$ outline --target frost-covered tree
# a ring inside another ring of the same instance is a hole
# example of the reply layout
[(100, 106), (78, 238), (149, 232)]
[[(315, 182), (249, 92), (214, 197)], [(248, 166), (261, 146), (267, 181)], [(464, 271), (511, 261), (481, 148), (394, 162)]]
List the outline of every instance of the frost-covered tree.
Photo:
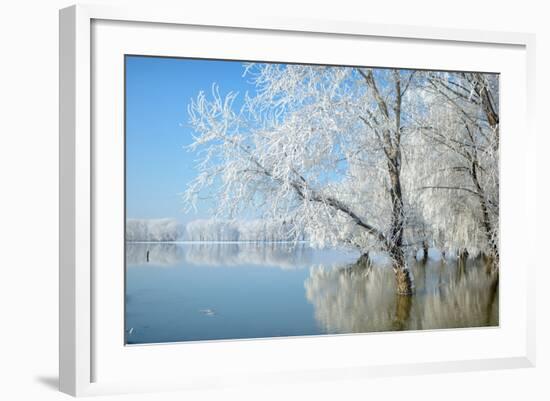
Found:
[(415, 162), (421, 165), (423, 180), (420, 184), (424, 217), (430, 223), (434, 241), (438, 247), (464, 255), (468, 253), (483, 253), (489, 256), (497, 268), (499, 255), (498, 243), (499, 239), (499, 125), (498, 76), (494, 74), (431, 72), (424, 75), (424, 101), (426, 112), (417, 114), (418, 128), (422, 134), (423, 148), (431, 148), (431, 152), (419, 151)]
[[(411, 294), (414, 289), (412, 275), (405, 256), (406, 249), (434, 244), (446, 248), (471, 248), (478, 239), (479, 227), (484, 227), (486, 241), (493, 249), (495, 229), (494, 212), (493, 186), (498, 184), (498, 175), (484, 173), (499, 154), (493, 142), (475, 143), (475, 153), (470, 143), (463, 146), (470, 154), (470, 164), (454, 165), (461, 153), (442, 151), (436, 144), (441, 134), (450, 142), (470, 131), (476, 141), (494, 127), (478, 120), (483, 114), (489, 122), (489, 111), (485, 105), (485, 86), (470, 82), (472, 93), (457, 108), (443, 83), (454, 82), (455, 77), (404, 70), (273, 64), (248, 64), (244, 73), (255, 86), (255, 95), (245, 97), (242, 107), (235, 107), (236, 92), (221, 96), (215, 84), (210, 97), (201, 91), (189, 106), (190, 123), (196, 134), (191, 149), (199, 155), (197, 178), (187, 187), (185, 196), (192, 206), (207, 189), (216, 196), (217, 215), (231, 217), (252, 211), (266, 220), (288, 215), (293, 221), (287, 237), (299, 234), (291, 227), (300, 227), (314, 246), (343, 245), (357, 248), (365, 254), (372, 250), (382, 250), (390, 256), (398, 294)], [(454, 167), (469, 168), (469, 173), (456, 177), (446, 174), (439, 179), (435, 171), (440, 168), (459, 171)], [(481, 212), (468, 216), (472, 209), (459, 196), (474, 195)], [(445, 187), (460, 187), (459, 194), (440, 195)], [(469, 179), (474, 188), (464, 186), (459, 179)], [(481, 188), (476, 188), (476, 177)], [(498, 138), (498, 116), (496, 134)]]
[(415, 75), (409, 71), (341, 68), (316, 66), (261, 64), (247, 66), (247, 73), (256, 85), (257, 96), (247, 97), (241, 110), (234, 109), (235, 92), (222, 97), (215, 86), (210, 100), (202, 91), (189, 107), (190, 121), (197, 135), (191, 149), (198, 150), (202, 158), (199, 164), (200, 173), (187, 189), (186, 196), (192, 203), (205, 187), (216, 188), (220, 211), (231, 215), (251, 207), (262, 212), (264, 216), (291, 215), (297, 219), (314, 245), (345, 244), (359, 247), (366, 252), (374, 247), (390, 253), (397, 282), (397, 292), (409, 295), (413, 289), (412, 279), (403, 253), (403, 238), (405, 219), (404, 201), (400, 179), (402, 158), (401, 143), (407, 110), (403, 97)]

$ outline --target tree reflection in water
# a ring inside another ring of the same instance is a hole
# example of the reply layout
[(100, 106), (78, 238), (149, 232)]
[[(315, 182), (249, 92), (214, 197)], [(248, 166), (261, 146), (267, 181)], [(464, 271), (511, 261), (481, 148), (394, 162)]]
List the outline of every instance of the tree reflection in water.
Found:
[[(444, 260), (435, 257), (426, 261), (410, 261), (415, 279), (415, 293), (412, 297), (395, 295), (395, 276), (387, 260), (379, 256), (372, 259), (360, 258), (357, 253), (332, 250), (316, 250), (305, 244), (275, 243), (127, 243), (126, 260), (128, 268), (143, 266), (152, 267), (151, 274), (158, 267), (171, 267), (191, 269), (201, 269), (205, 267), (234, 268), (235, 277), (240, 277), (240, 266), (259, 268), (276, 268), (289, 272), (287, 285), (292, 286), (292, 280), (298, 279), (304, 282), (305, 294), (301, 299), (313, 305), (314, 317), (318, 324), (319, 333), (356, 333), (363, 332), (493, 326), (498, 325), (499, 306), (498, 299), (498, 273), (486, 268), (488, 264), (481, 258), (464, 258)], [(272, 299), (261, 301), (279, 303), (281, 296), (286, 296), (288, 289), (282, 285), (279, 294)], [(242, 276), (242, 288), (246, 293), (247, 287), (258, 283), (248, 281), (248, 276)], [(303, 275), (291, 273), (307, 268)], [(289, 314), (296, 319), (307, 319), (307, 314), (299, 317)], [(213, 279), (204, 275), (205, 280)]]
[[(149, 265), (153, 267), (158, 266), (175, 266), (179, 265), (196, 266), (257, 266), (276, 267), (282, 269), (294, 269), (308, 267), (318, 263), (328, 266), (341, 265), (343, 260), (348, 261), (357, 260), (357, 252), (334, 251), (329, 249), (323, 250), (317, 250), (304, 243), (278, 242), (220, 242), (160, 243), (128, 242), (126, 246), (126, 258), (127, 266)], [(146, 258), (149, 250), (149, 262)]]
[(425, 263), (415, 261), (412, 267), (414, 273), (416, 290), (414, 296), (400, 296), (395, 294), (393, 271), (383, 263), (358, 263), (341, 269), (312, 268), (305, 285), (307, 299), (314, 307), (316, 320), (327, 333), (338, 333), (433, 329), (467, 327), (498, 326), (498, 274), (487, 271), (485, 263), (480, 257), (476, 259), (440, 260), (430, 260)]

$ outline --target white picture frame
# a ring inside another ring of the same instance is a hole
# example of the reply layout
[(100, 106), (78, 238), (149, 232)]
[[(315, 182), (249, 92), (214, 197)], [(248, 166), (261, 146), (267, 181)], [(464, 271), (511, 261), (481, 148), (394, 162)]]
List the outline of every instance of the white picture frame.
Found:
[[(444, 60), (444, 54), (475, 51), (492, 72), (509, 71), (506, 89), (514, 88), (517, 99), (503, 107), (503, 137), (513, 128), (522, 133), (523, 146), (511, 139), (504, 143), (501, 171), (504, 179), (522, 184), (523, 191), (502, 190), (502, 230), (508, 229), (501, 242), (502, 249), (518, 240), (510, 228), (534, 230), (536, 217), (535, 196), (534, 67), (535, 35), (519, 33), (473, 31), (390, 25), (375, 25), (364, 22), (303, 20), (206, 15), (188, 15), (181, 11), (147, 8), (114, 8), (107, 6), (79, 5), (60, 10), (60, 360), (59, 364), (60, 390), (74, 396), (125, 392), (218, 387), (246, 383), (322, 380), (387, 375), (412, 374), (535, 366), (535, 301), (534, 288), (535, 252), (525, 252), (518, 271), (506, 268), (520, 258), (511, 251), (502, 253), (502, 306), (504, 315), (500, 327), (495, 329), (405, 333), (217, 342), (179, 346), (124, 347), (116, 321), (121, 318), (117, 304), (122, 304), (120, 276), (108, 277), (112, 272), (97, 274), (97, 262), (114, 256), (117, 251), (108, 252), (98, 243), (109, 239), (108, 231), (122, 237), (122, 231), (106, 230), (105, 220), (122, 222), (119, 201), (113, 210), (106, 211), (98, 194), (105, 193), (105, 181), (100, 178), (107, 171), (118, 171), (107, 185), (117, 185), (120, 171), (120, 138), (111, 144), (93, 137), (104, 120), (114, 127), (120, 127), (122, 85), (120, 71), (111, 76), (104, 72), (120, 61), (118, 56), (132, 49), (145, 54), (172, 55), (177, 49), (168, 43), (160, 50), (159, 39), (190, 29), (207, 44), (209, 34), (234, 35), (245, 38), (261, 33), (268, 41), (282, 37), (327, 43), (336, 38), (344, 44), (348, 41), (373, 41), (373, 46), (437, 46), (443, 56), (437, 68), (466, 69), (473, 62), (466, 59), (461, 63)], [(367, 359), (362, 352), (347, 352), (375, 342), (378, 349), (389, 336), (400, 336), (414, 344), (443, 344), (452, 339), (454, 351), (422, 360), (412, 352), (400, 360), (372, 352)], [(380, 60), (384, 65), (419, 66), (399, 56)], [(217, 364), (217, 371), (211, 372), (207, 366), (193, 366), (201, 357)], [(514, 171), (506, 154), (512, 147), (519, 153)], [(186, 375), (168, 373), (179, 359)], [(478, 338), (495, 347), (473, 347)], [(261, 358), (272, 366), (248, 366)], [(132, 44), (145, 28), (149, 30), (138, 45)], [(321, 361), (314, 357), (322, 347), (328, 350)], [(108, 105), (114, 114), (110, 117), (100, 111)], [(96, 99), (103, 96), (113, 101), (106, 105)], [(110, 313), (104, 305), (108, 302), (115, 306)], [(232, 50), (225, 44), (225, 53), (229, 59)], [(156, 372), (139, 367), (141, 361)], [(505, 99), (512, 92), (504, 90), (502, 95)], [(108, 91), (92, 86), (103, 84)], [(188, 356), (181, 362), (181, 350)], [(293, 357), (281, 358), (281, 351)], [(523, 241), (528, 250), (535, 246)], [(98, 302), (96, 290), (103, 294)]]

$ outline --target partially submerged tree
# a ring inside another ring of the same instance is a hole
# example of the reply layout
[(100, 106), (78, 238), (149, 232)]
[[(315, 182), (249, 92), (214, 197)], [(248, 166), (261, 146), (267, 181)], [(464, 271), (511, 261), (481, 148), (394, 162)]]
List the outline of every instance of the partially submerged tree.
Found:
[(427, 147), (431, 149), (430, 153), (422, 152), (422, 162), (425, 167), (424, 183), (422, 183), (424, 210), (433, 230), (439, 234), (436, 239), (440, 248), (453, 250), (460, 255), (483, 253), (491, 257), (494, 267), (498, 267), (499, 251), (499, 125), (498, 76), (490, 74), (429, 72), (425, 77), (426, 103), (429, 107), (428, 112), (419, 118), (418, 126)]
[(291, 65), (249, 65), (248, 70), (257, 86), (257, 96), (247, 99), (241, 111), (235, 111), (232, 105), (236, 95), (231, 92), (223, 99), (215, 87), (211, 101), (202, 92), (189, 108), (192, 126), (198, 134), (192, 148), (202, 148), (201, 172), (185, 193), (190, 201), (205, 187), (217, 187), (220, 209), (229, 214), (252, 207), (263, 212), (264, 216), (294, 215), (314, 245), (345, 244), (359, 247), (365, 252), (374, 247), (389, 252), (397, 280), (397, 291), (402, 294), (412, 294), (413, 285), (403, 252), (404, 204), (400, 181), (402, 98), (411, 79), (411, 72)]
[[(445, 204), (447, 199), (439, 197), (437, 202), (426, 208), (427, 197), (435, 191), (419, 191), (420, 187), (444, 187), (441, 183), (430, 185), (421, 183), (419, 172), (431, 173), (429, 164), (437, 159), (442, 167), (449, 165), (447, 157), (455, 158), (461, 155), (438, 153), (431, 157), (434, 134), (421, 135), (430, 132), (455, 138), (457, 125), (459, 111), (454, 110), (445, 127), (427, 123), (437, 116), (429, 108), (440, 103), (447, 112), (452, 107), (444, 101), (436, 102), (437, 96), (445, 96), (436, 78), (405, 70), (271, 64), (249, 64), (245, 72), (255, 85), (257, 93), (253, 97), (246, 96), (243, 107), (238, 108), (234, 105), (237, 94), (221, 95), (215, 85), (210, 100), (202, 91), (189, 107), (190, 123), (196, 133), (191, 149), (199, 154), (199, 174), (186, 190), (185, 197), (193, 205), (205, 190), (211, 190), (216, 198), (217, 214), (230, 217), (253, 210), (264, 218), (287, 216), (293, 221), (289, 227), (302, 227), (313, 246), (344, 245), (357, 247), (363, 254), (375, 249), (386, 252), (391, 257), (398, 294), (411, 294), (414, 288), (412, 275), (407, 265), (405, 250), (408, 245), (425, 247), (447, 228), (436, 209)], [(457, 236), (452, 232), (444, 237), (454, 243)], [(476, 172), (485, 167), (478, 160), (475, 165)], [(428, 84), (432, 86), (431, 93), (425, 89)], [(288, 232), (290, 238), (298, 232)]]

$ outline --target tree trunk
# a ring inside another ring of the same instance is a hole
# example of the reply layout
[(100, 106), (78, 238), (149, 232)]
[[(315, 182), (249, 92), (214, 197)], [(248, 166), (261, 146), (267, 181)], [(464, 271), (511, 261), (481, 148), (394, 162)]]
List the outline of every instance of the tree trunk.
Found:
[(499, 262), (499, 253), (498, 244), (495, 239), (493, 235), (493, 229), (489, 212), (489, 208), (485, 197), (485, 193), (479, 181), (477, 173), (477, 155), (475, 154), (475, 158), (472, 164), (471, 172), (471, 176), (476, 189), (481, 195), (480, 200), (479, 198), (482, 214), (482, 223), (491, 252), (491, 255), (493, 263), (493, 269), (498, 270)]
[(356, 265), (364, 269), (373, 267), (372, 266), (372, 262), (369, 255), (369, 254), (368, 250), (367, 252), (362, 254), (358, 260), (357, 259)]
[(463, 276), (464, 276), (466, 267), (466, 258), (459, 256), (457, 260), (457, 268), (456, 273), (457, 277), (457, 281), (460, 281)]
[(428, 257), (428, 245), (426, 241), (423, 241), (423, 262), (425, 263), (427, 261)]
[(391, 188), (390, 189), (390, 196), (392, 204), (392, 215), (390, 233), (390, 240), (388, 251), (392, 260), (393, 269), (395, 273), (397, 294), (404, 295), (410, 295), (414, 292), (414, 288), (411, 273), (407, 267), (402, 247), (404, 224), (404, 217), (403, 202), (400, 179), (400, 152), (397, 147), (391, 154), (388, 164)]
[(392, 141), (390, 130), (386, 130), (386, 155), (388, 159), (387, 163), (390, 181), (390, 198), (392, 206), (392, 213), (390, 233), (390, 247), (389, 252), (392, 259), (396, 280), (396, 289), (398, 295), (412, 295), (414, 291), (412, 276), (406, 264), (402, 246), (404, 227), (404, 205), (400, 180), (401, 162), (401, 149), (400, 145), (401, 129), (401, 83), (399, 73), (394, 74), (396, 97), (394, 108), (395, 116), (395, 130)]
[(466, 248), (461, 248), (463, 249), (460, 249), (457, 256), (459, 257), (457, 258), (464, 260), (468, 258), (469, 257), (469, 253)]
[(396, 291), (398, 295), (412, 295), (414, 291), (414, 288), (412, 276), (406, 264), (402, 248), (394, 246), (389, 252), (392, 260), (392, 267), (394, 271), (396, 280)]
[(394, 269), (396, 276), (396, 287), (397, 291), (396, 291), (398, 295), (412, 295), (414, 291), (414, 285), (413, 287), (412, 277), (409, 270), (406, 268), (400, 267), (402, 268)]
[(412, 308), (412, 297), (400, 295), (398, 293), (396, 300), (396, 307), (394, 320), (393, 325), (394, 330), (404, 330), (407, 328), (407, 324), (410, 317), (410, 313)]
[[(393, 107), (388, 107), (387, 101), (380, 92), (373, 74), (371, 70), (364, 71), (358, 68), (359, 73), (364, 77), (373, 94), (384, 121), (389, 123), (393, 118), (393, 128), (384, 125), (380, 128), (379, 137), (386, 157), (389, 177), (389, 191), (392, 210), (389, 235), (382, 238), (386, 249), (392, 260), (392, 266), (395, 273), (397, 294), (409, 296), (414, 291), (412, 276), (406, 265), (402, 245), (404, 225), (404, 205), (400, 180), (401, 158), (401, 120), (402, 90), (400, 73), (395, 71), (393, 76), (395, 88), (395, 97)], [(389, 113), (393, 109), (393, 116)]]
[(487, 274), (491, 274), (495, 272), (498, 274), (499, 267), (499, 263), (498, 254), (496, 257), (494, 254), (490, 253), (491, 254), (484, 254), (483, 257)]

